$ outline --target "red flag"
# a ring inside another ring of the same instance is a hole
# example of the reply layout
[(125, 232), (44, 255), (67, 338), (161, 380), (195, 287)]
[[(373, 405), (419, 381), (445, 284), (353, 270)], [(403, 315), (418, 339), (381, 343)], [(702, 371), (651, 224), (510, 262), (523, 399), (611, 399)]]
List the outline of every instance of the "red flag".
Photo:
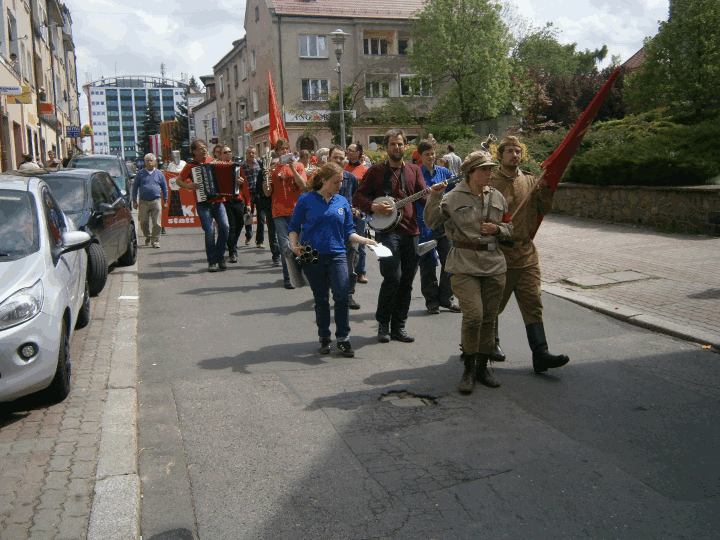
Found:
[[(616, 68), (562, 142), (554, 152), (541, 166), (545, 169), (544, 180), (554, 193), (569, 163), (611, 89), (619, 72), (619, 68)], [(537, 226), (532, 236), (534, 237), (544, 217), (538, 215)]]
[(271, 75), (268, 69), (269, 85), (269, 138), (271, 146), (274, 146), (278, 139), (282, 137), (289, 141), (287, 132), (283, 122), (277, 102)]

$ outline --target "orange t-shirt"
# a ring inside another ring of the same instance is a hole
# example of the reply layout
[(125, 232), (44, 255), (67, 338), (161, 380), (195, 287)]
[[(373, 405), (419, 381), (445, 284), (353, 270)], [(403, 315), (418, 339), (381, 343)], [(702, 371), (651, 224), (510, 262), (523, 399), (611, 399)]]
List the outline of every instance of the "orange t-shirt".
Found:
[[(192, 174), (191, 169), (199, 165), (199, 163), (195, 162), (187, 162), (179, 175), (182, 180), (188, 182), (193, 182)], [(217, 197), (204, 202), (210, 203), (223, 202), (229, 198), (223, 197)], [(192, 190), (196, 205), (198, 203), (197, 194), (196, 190)], [(210, 163), (214, 161), (215, 158), (207, 157), (204, 163)]]
[(349, 163), (344, 166), (344, 170), (353, 173), (359, 181), (361, 181), (365, 173), (368, 169), (362, 162), (358, 165), (352, 165)]
[[(273, 217), (291, 216), (297, 201), (302, 192), (295, 181), (290, 165), (285, 165), (274, 168), (271, 172), (272, 198), (272, 213)], [(298, 162), (292, 164), (303, 179), (307, 180), (305, 170), (302, 164)]]

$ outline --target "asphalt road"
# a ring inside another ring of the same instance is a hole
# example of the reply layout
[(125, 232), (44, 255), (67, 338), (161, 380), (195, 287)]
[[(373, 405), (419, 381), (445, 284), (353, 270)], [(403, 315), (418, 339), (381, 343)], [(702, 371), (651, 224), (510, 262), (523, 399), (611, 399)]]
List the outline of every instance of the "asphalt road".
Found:
[(200, 233), (170, 230), (160, 250), (140, 249), (139, 386), (139, 439), (142, 492), (142, 533), (145, 540), (303, 539), (600, 538), (720, 538), (720, 428), (720, 356), (698, 346), (631, 326), (548, 295), (543, 296), (550, 350), (570, 355), (571, 364), (541, 377), (533, 374), (523, 323), (513, 302), (500, 321), (507, 362), (494, 367), (502, 389), (479, 388), (471, 397), (458, 395), (460, 314), (426, 315), (417, 280), (407, 330), (417, 338), (414, 344), (377, 344), (374, 310), (380, 278), (375, 258), (368, 254), (368, 284), (356, 286), (361, 310), (350, 313), (356, 358), (320, 357), (310, 289), (283, 290), (280, 269), (270, 267), (270, 251), (241, 247), (238, 264), (221, 273), (208, 275)]

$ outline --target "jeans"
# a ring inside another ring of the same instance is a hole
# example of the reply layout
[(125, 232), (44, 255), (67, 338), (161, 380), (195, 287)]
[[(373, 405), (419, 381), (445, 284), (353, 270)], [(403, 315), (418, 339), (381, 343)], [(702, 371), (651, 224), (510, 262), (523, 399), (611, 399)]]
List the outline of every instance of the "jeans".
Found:
[(229, 225), (229, 230), (227, 244), (228, 253), (232, 256), (237, 254), (237, 243), (242, 231), (244, 224), (244, 218), (246, 205), (244, 201), (240, 200), (225, 201), (224, 204)]
[[(357, 263), (355, 267), (355, 274), (365, 274), (366, 272), (365, 264), (366, 258), (366, 249), (364, 244), (360, 244), (358, 254), (358, 259)], [(364, 218), (356, 221), (356, 225), (355, 229), (357, 233), (361, 236), (366, 236), (367, 222)]]
[(272, 215), (271, 199), (266, 199), (262, 200), (255, 198), (254, 199), (256, 206), (257, 214), (256, 244), (264, 244), (264, 228), (265, 220), (267, 224), (268, 239), (273, 259), (279, 258), (280, 254), (274, 222)]
[(331, 338), (330, 323), (329, 288), (332, 292), (334, 305), (334, 314), (336, 329), (335, 335), (339, 342), (348, 337), (350, 332), (349, 318), (348, 269), (345, 252), (336, 254), (322, 254), (318, 256), (319, 261), (317, 265), (304, 264), (303, 268), (313, 293), (315, 303), (316, 323), (318, 327), (318, 337), (323, 338)]
[(279, 246), (280, 256), (282, 263), (284, 284), (291, 283), (287, 266), (287, 261), (284, 255), (286, 251), (290, 250), (289, 243), (289, 225), (291, 216), (279, 216), (273, 218)]
[(407, 319), (411, 298), (413, 281), (418, 268), (419, 257), (417, 253), (418, 236), (377, 233), (376, 240), (391, 250), (393, 256), (380, 258), (380, 272), (383, 277), (383, 281), (380, 287), (376, 317), (377, 321), (384, 324), (391, 323), (393, 331), (403, 328)]
[[(209, 263), (216, 263), (222, 260), (225, 252), (229, 233), (229, 225), (227, 215), (223, 203), (198, 202), (197, 207), (197, 212), (201, 222), (205, 235), (205, 246), (207, 259)], [(213, 226), (213, 219), (217, 222), (218, 228), (218, 238), (216, 244)]]
[(421, 291), (425, 299), (426, 307), (433, 307), (446, 306), (452, 303), (452, 298), (453, 294), (450, 282), (450, 274), (444, 271), (447, 256), (451, 247), (451, 242), (444, 234), (440, 236), (433, 235), (433, 239), (437, 240), (437, 245), (436, 249), (441, 263), (440, 279), (438, 284), (435, 256), (428, 254), (420, 260)]

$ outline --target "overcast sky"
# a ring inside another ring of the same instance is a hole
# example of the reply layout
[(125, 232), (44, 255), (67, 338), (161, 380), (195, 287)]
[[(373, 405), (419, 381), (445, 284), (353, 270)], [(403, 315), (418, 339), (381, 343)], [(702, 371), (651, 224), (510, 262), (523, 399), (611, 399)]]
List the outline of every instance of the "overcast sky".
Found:
[[(184, 73), (197, 76), (212, 74), (212, 66), (230, 50), (233, 41), (243, 37), (244, 1), (208, 0), (201, 2), (186, 0), (150, 0), (140, 9), (138, 0), (65, 0), (73, 19), (73, 33), (76, 49), (79, 85), (102, 76), (134, 74), (160, 75), (160, 63), (165, 63), (167, 75), (178, 78)], [(667, 18), (669, 0), (556, 0), (552, 2), (533, 0), (513, 0), (521, 13), (539, 25), (551, 20), (561, 32), (560, 41), (567, 43), (577, 42), (580, 49), (595, 49), (607, 43), (609, 50), (607, 63), (612, 55), (619, 55), (624, 62), (641, 48), (644, 37), (657, 34), (658, 22)], [(87, 97), (81, 96), (81, 114), (83, 123), (87, 123)]]

